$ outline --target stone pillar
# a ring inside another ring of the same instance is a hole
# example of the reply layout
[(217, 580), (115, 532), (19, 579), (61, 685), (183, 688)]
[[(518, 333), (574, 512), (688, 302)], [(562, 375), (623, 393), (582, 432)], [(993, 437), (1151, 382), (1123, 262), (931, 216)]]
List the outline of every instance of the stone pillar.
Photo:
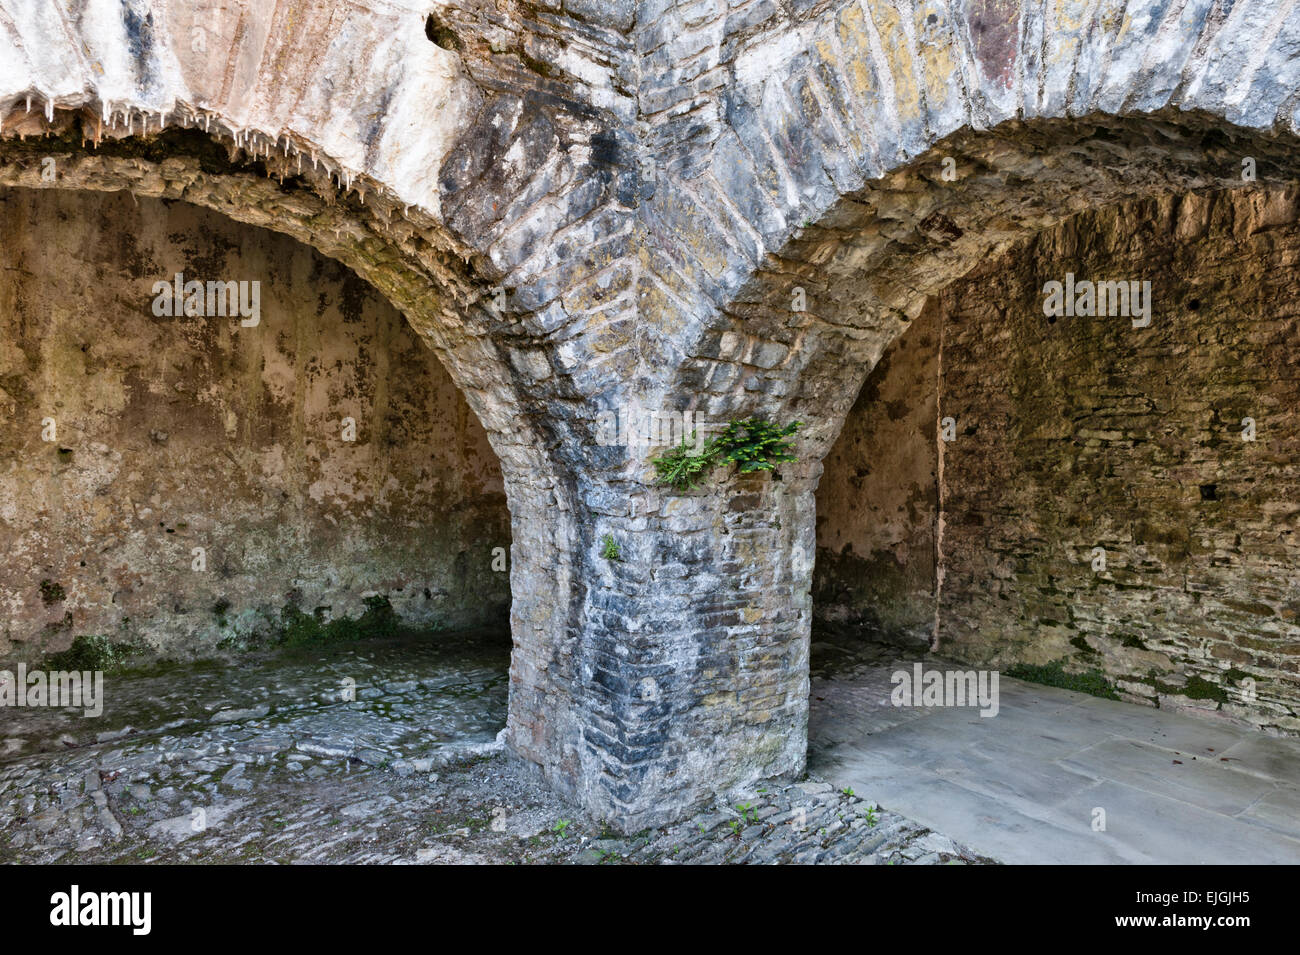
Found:
[(505, 466), (505, 485), (511, 516), (510, 568), (512, 599), (510, 621), (514, 647), (511, 658), (507, 745), (512, 752), (538, 767), (545, 778), (561, 792), (576, 799), (582, 786), (580, 692), (576, 679), (577, 648), (580, 642), (580, 619), (576, 611), (584, 588), (583, 556), (578, 545), (573, 490), (555, 478), (552, 469), (530, 468), (527, 461), (516, 467)]
[[(516, 639), (507, 740), (514, 753), (538, 765), (549, 782), (578, 801), (592, 815), (628, 833), (667, 822), (734, 786), (803, 772), (806, 746), (811, 573), (815, 542), (812, 484), (804, 466), (789, 465), (781, 481), (766, 473), (741, 477), (717, 469), (704, 487), (682, 495), (629, 479), (581, 484), (573, 498), (511, 500), (515, 523), (512, 622)], [(618, 558), (602, 556), (606, 536), (618, 547)]]

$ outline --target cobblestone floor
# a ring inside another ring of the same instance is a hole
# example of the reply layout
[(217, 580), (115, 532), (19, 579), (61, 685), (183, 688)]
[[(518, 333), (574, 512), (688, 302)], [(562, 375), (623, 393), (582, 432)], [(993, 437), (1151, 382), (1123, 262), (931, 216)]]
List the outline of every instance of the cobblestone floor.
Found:
[(815, 778), (743, 792), (681, 824), (628, 837), (616, 837), (585, 821), (499, 748), (496, 737), (505, 715), (509, 643), (498, 635), (479, 634), (406, 638), (244, 658), (236, 665), (199, 664), (107, 679), (103, 717), (37, 709), (9, 710), (0, 737), (0, 860), (7, 862), (124, 862), (417, 863), (450, 862), (569, 863), (710, 863), (714, 862), (903, 864), (986, 862), (945, 837)]

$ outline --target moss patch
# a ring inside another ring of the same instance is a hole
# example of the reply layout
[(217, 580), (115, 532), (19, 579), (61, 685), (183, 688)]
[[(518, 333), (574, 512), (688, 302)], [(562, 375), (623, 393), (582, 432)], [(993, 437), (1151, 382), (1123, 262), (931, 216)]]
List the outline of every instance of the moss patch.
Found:
[(1229, 701), (1228, 695), (1222, 686), (1211, 682), (1199, 676), (1191, 676), (1184, 686), (1162, 683), (1155, 671), (1149, 671), (1148, 676), (1140, 681), (1149, 684), (1160, 694), (1183, 697), (1189, 699), (1215, 701), (1221, 706)]
[(219, 626), (223, 628), (227, 625), (226, 615), (232, 606), (230, 601), (223, 597), (216, 601), (212, 607), (212, 611), (217, 620)]
[(1220, 686), (1198, 676), (1192, 676), (1182, 691), (1183, 695), (1191, 699), (1214, 700), (1221, 704), (1228, 702), (1227, 692)]
[(288, 647), (392, 636), (398, 633), (399, 622), (388, 598), (382, 595), (376, 595), (364, 599), (366, 609), (359, 618), (341, 617), (325, 622), (321, 610), (309, 615), (292, 603), (283, 608), (281, 615), (283, 626), (279, 641)]
[(114, 671), (123, 669), (131, 658), (143, 652), (144, 648), (127, 642), (115, 642), (104, 636), (92, 635), (84, 635), (76, 637), (69, 649), (47, 656), (40, 666), (46, 670)]
[(1007, 676), (1033, 683), (1072, 690), (1107, 699), (1118, 700), (1119, 696), (1113, 684), (1108, 680), (1100, 669), (1095, 668), (1080, 672), (1067, 672), (1060, 660), (1049, 664), (1041, 665), (1015, 664), (1004, 671)]

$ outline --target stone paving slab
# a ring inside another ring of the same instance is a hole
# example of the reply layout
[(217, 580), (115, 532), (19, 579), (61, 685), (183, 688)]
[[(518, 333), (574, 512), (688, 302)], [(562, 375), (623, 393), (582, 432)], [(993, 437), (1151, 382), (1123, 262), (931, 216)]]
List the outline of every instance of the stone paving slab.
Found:
[[(1070, 795), (1053, 809), (1054, 823), (1059, 827), (1074, 826), (1114, 847), (1127, 861), (1140, 864), (1300, 864), (1300, 841), (1249, 820), (1208, 811), (1182, 801), (1108, 780), (1084, 792)], [(1091, 834), (1087, 825), (1094, 807), (1105, 807), (1107, 831)]]
[(991, 746), (965, 750), (933, 770), (939, 778), (1000, 801), (1008, 806), (1031, 816), (1059, 801), (1064, 793), (1078, 792), (1095, 784), (1099, 779), (1087, 771), (1061, 762), (1040, 760), (1031, 754), (1016, 752), (998, 752), (998, 747)]
[(1107, 779), (1123, 783), (1133, 788), (1163, 795), (1218, 813), (1230, 816), (1242, 813), (1278, 786), (1275, 781), (1247, 775), (1224, 768), (1211, 757), (1198, 759), (1185, 753), (1181, 759), (1171, 751), (1130, 739), (1113, 739), (1089, 747), (1055, 763), (1090, 775), (1097, 779)]
[[(864, 782), (862, 791), (871, 794), (870, 798), (895, 807), (907, 806), (906, 817), (937, 831), (960, 831), (978, 836), (981, 848), (976, 851), (1008, 864), (1037, 864), (1047, 862), (1078, 864), (1117, 864), (1128, 861), (1114, 846), (1092, 837), (1085, 823), (1081, 828), (1066, 826), (1045, 807), (1040, 807), (1043, 818), (1023, 812), (1009, 811), (1005, 801), (967, 788), (957, 782), (933, 774), (921, 774), (912, 778), (901, 775), (877, 785)], [(857, 774), (833, 774), (830, 778), (855, 778)]]
[[(1011, 863), (1300, 863), (1300, 740), (1272, 737), (1238, 725), (1113, 701), (1001, 677), (999, 715), (982, 719), (974, 708), (908, 708), (902, 717), (889, 700), (889, 674), (914, 662), (888, 647), (863, 646), (855, 659), (837, 645), (832, 664), (814, 668), (809, 768), (923, 824), (949, 834), (975, 851)], [(1105, 809), (1107, 829), (1094, 831), (1094, 809)], [(928, 659), (927, 667), (957, 666)]]
[(1227, 760), (1227, 766), (1232, 770), (1288, 783), (1300, 793), (1300, 741), (1262, 736), (1256, 736), (1239, 740), (1219, 753), (1222, 760)]
[[(1126, 703), (1077, 694), (1079, 698), (1077, 706), (1071, 710), (1069, 720), (1055, 726), (1055, 730), (1084, 734), (1094, 739), (1101, 735), (1145, 741), (1176, 752), (1200, 754), (1220, 753), (1236, 743), (1249, 738), (1274, 739), (1251, 729), (1214, 720), (1194, 717)], [(1135, 720), (1132, 714), (1135, 709), (1143, 715)]]
[(1275, 789), (1259, 799), (1255, 804), (1241, 814), (1241, 818), (1267, 827), (1289, 837), (1295, 832), (1296, 820), (1300, 818), (1300, 793), (1292, 789)]

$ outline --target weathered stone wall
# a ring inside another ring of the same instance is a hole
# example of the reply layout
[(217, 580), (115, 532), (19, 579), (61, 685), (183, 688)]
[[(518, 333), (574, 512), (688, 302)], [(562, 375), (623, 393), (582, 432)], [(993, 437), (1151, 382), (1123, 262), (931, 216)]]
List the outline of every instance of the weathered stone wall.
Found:
[[(1278, 176), (1277, 145), (1255, 140), (1227, 141), (1210, 130), (1153, 121), (1013, 123), (987, 134), (959, 133), (904, 168), (871, 182), (819, 218), (801, 221), (778, 255), (767, 254), (750, 279), (710, 321), (677, 373), (677, 394), (692, 397), (700, 414), (723, 419), (758, 414), (779, 422), (802, 421), (799, 464), (782, 470), (786, 488), (816, 489), (823, 461), (865, 378), (894, 338), (921, 317), (927, 298), (986, 259), (1083, 208), (1173, 188), (1240, 182), (1242, 155), (1255, 156), (1269, 177)], [(752, 631), (712, 612), (722, 594), (711, 586), (696, 592), (687, 612), (703, 624), (696, 644), (786, 654), (805, 659), (810, 621), (802, 599), (815, 587), (810, 563), (788, 565), (807, 576), (783, 581), (774, 560), (728, 580), (729, 595), (747, 601), (750, 619), (767, 622)], [(805, 194), (798, 183), (833, 155), (829, 139), (818, 149), (773, 147), (776, 118), (750, 113), (748, 134), (779, 160), (761, 195), (739, 207), (761, 211), (771, 199)], [(689, 215), (676, 219), (675, 233), (693, 235), (695, 256), (674, 279), (674, 298), (686, 302), (688, 278), (713, 295), (725, 280), (708, 254), (716, 248), (740, 255), (721, 228), (713, 240), (706, 237), (719, 220), (707, 218), (694, 234)], [(806, 711), (793, 706), (768, 712), (765, 731), (775, 736), (801, 733)], [(693, 708), (710, 729), (750, 710), (727, 711), (714, 696)], [(743, 165), (724, 160), (709, 167), (731, 187), (743, 188)], [(812, 533), (813, 507), (793, 511), (788, 517), (808, 527), (790, 530), (793, 540)], [(924, 606), (919, 582), (905, 616), (915, 632)], [(736, 769), (754, 765), (741, 739), (727, 745)], [(759, 499), (749, 519), (758, 525), (774, 518)], [(731, 506), (723, 491), (699, 512)], [(677, 533), (697, 530), (679, 509)], [(791, 699), (799, 692), (792, 673), (783, 688)], [(796, 772), (802, 763), (794, 760), (778, 768)], [(682, 192), (662, 192), (665, 206)], [(784, 133), (799, 129), (787, 115)], [(781, 180), (788, 174), (796, 180), (792, 189)], [(754, 679), (740, 672), (738, 684)]]
[[(1300, 386), (1293, 363), (1300, 302), (1294, 271), (1300, 256), (1296, 187), (1153, 198), (1080, 215), (964, 277), (937, 297), (942, 343), (919, 364), (883, 360), (867, 386), (882, 396), (912, 386), (909, 404), (933, 409), (935, 375), (941, 363), (939, 414), (955, 418), (956, 439), (942, 444), (939, 650), (949, 656), (977, 664), (1063, 663), (1067, 670), (1102, 669), (1128, 700), (1212, 712), (1285, 733), (1300, 732), (1300, 586), (1293, 571), (1300, 561), (1300, 507), (1294, 495), (1300, 476)], [(825, 524), (819, 542), (828, 552), (848, 536), (879, 552), (900, 536), (927, 537), (936, 527), (933, 513), (919, 513), (916, 527), (901, 532), (873, 518), (845, 488), (854, 468), (897, 472), (938, 447), (932, 410), (925, 426), (900, 434), (885, 407), (875, 401), (856, 412), (828, 463), (819, 503), (855, 527), (832, 534)], [(1134, 328), (1126, 317), (1044, 317), (1043, 284), (1071, 272), (1080, 280), (1149, 279), (1154, 299), (1150, 328)], [(860, 592), (881, 602), (879, 617), (898, 612), (893, 569), (859, 563)], [(894, 349), (904, 356), (935, 333), (918, 321)], [(1255, 441), (1243, 441), (1243, 418), (1255, 420)]]
[[(821, 461), (870, 368), (931, 295), (981, 261), (1088, 205), (1236, 180), (1243, 154), (1258, 158), (1261, 182), (1294, 175), (1300, 20), (1293, 3), (1129, 5), (805, 0), (613, 0), (327, 0), (306, 6), (151, 0), (63, 7), (0, 0), (7, 18), (0, 32), (0, 182), (50, 188), (121, 189), (185, 199), (297, 237), (345, 263), (387, 296), (441, 357), (499, 456), (512, 516), (512, 695), (506, 744), (596, 814), (630, 830), (674, 817), (731, 783), (802, 770), (813, 499)], [(599, 415), (635, 404), (726, 417), (801, 418), (800, 463), (752, 494), (716, 484), (684, 500), (656, 488), (644, 455), (593, 441)], [(628, 557), (612, 570), (599, 557), (602, 535), (619, 537)], [(690, 544), (685, 572), (661, 573), (662, 561)], [(58, 157), (58, 182), (41, 180), (41, 149)], [(807, 289), (808, 310), (791, 315), (791, 287)], [(736, 665), (718, 671), (707, 662), (732, 654)], [(942, 159), (955, 159), (956, 177), (941, 178)]]
[[(0, 193), (0, 410), (7, 425), (0, 436), (0, 603), (4, 612), (0, 657), (38, 657), (82, 634), (100, 634), (184, 657), (279, 630), (286, 606), (328, 618), (361, 616), (367, 595), (385, 595), (404, 622), (425, 627), (503, 624), (509, 597), (503, 558), (492, 571), (492, 548), (510, 546), (501, 470), (484, 432), (436, 358), (389, 303), (347, 269), (296, 241), (183, 203), (99, 193), (15, 191)], [(260, 321), (244, 328), (239, 317), (158, 317), (153, 311), (155, 281), (171, 282), (178, 271), (188, 279), (260, 282)], [(193, 570), (194, 547), (204, 547), (206, 571)], [(355, 441), (344, 440), (344, 418), (355, 421)]]

